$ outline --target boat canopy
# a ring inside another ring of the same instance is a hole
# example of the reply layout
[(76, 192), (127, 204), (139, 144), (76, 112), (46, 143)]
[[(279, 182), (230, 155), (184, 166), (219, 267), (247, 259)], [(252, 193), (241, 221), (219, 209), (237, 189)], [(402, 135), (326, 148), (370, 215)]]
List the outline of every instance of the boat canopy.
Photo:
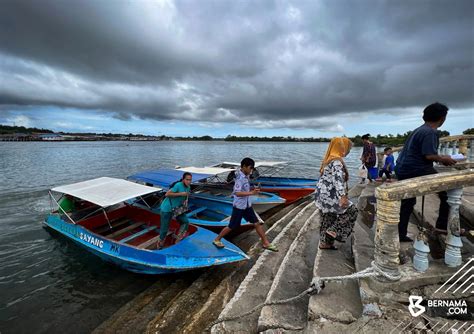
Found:
[(103, 208), (111, 206), (125, 201), (131, 199), (162, 190), (154, 187), (149, 187), (121, 179), (106, 177), (102, 177), (73, 184), (56, 187), (50, 190), (56, 192), (66, 194), (95, 204)]
[(211, 176), (213, 176), (221, 174), (228, 173), (234, 170), (234, 168), (230, 168), (212, 167), (181, 167), (176, 169), (185, 172), (189, 172), (193, 174), (193, 179), (195, 179), (194, 174), (208, 174)]
[[(257, 161), (255, 162), (255, 166), (256, 168), (261, 167), (273, 167), (282, 166), (288, 164), (288, 162), (282, 161), (265, 161), (261, 160), (263, 161)], [(240, 163), (234, 162), (223, 162), (213, 166), (213, 167), (218, 166), (225, 166), (236, 168), (240, 167)]]
[[(179, 169), (159, 169), (155, 170), (146, 171), (134, 174), (126, 178), (133, 181), (143, 182), (154, 186), (158, 186), (164, 188), (168, 188), (173, 183), (181, 179), (183, 174), (187, 170)], [(193, 181), (197, 181), (209, 178), (214, 174), (199, 173), (195, 172), (191, 172), (193, 179)]]

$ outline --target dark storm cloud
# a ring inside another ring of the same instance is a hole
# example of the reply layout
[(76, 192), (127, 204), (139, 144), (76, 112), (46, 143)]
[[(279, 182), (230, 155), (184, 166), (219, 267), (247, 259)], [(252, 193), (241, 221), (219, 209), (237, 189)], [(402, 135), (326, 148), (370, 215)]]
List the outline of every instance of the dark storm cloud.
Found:
[(48, 105), (110, 111), (118, 118), (127, 119), (132, 115), (142, 118), (237, 122), (258, 127), (308, 127), (324, 129), (334, 127), (335, 121), (329, 119), (337, 114), (356, 112), (377, 112), (409, 107), (421, 107), (435, 100), (443, 101), (452, 107), (472, 107), (474, 100), (473, 84), (474, 2), (467, 0), (454, 3), (446, 1), (305, 1), (289, 3), (285, 1), (199, 1), (165, 2), (139, 1), (31, 1), (5, 0), (0, 11), (0, 104), (17, 106)]

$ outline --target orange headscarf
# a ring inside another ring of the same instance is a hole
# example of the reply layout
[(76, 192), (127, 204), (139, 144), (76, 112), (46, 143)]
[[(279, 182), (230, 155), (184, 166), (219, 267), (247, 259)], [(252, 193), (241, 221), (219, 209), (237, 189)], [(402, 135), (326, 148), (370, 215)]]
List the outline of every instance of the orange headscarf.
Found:
[(346, 175), (346, 182), (348, 178), (348, 171), (343, 158), (345, 156), (348, 154), (352, 146), (351, 140), (346, 137), (335, 137), (332, 138), (321, 165), (320, 172), (322, 174), (324, 170), (325, 166), (327, 166), (331, 161), (336, 160), (341, 161), (344, 167)]

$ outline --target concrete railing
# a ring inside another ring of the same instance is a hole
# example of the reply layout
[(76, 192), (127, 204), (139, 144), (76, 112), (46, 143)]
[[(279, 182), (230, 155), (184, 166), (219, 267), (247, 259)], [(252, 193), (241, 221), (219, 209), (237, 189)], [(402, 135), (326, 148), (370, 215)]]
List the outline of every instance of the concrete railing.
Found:
[[(466, 156), (467, 160), (460, 164), (459, 167), (473, 166), (474, 162), (474, 135), (456, 135), (454, 136), (449, 136), (440, 138), (440, 143), (438, 151), (438, 154), (443, 155), (449, 155), (456, 154), (460, 153)], [(382, 164), (384, 154), (382, 150), (382, 152), (377, 152), (378, 166), (379, 169), (383, 167)], [(398, 146), (392, 148), (393, 153), (400, 152), (403, 148), (403, 146)]]
[(460, 153), (467, 157), (467, 162), (474, 163), (474, 135), (458, 135), (452, 136), (444, 137), (440, 139), (439, 154), (443, 155), (456, 154)]
[(459, 266), (461, 263), (461, 252), (462, 242), (460, 236), (460, 228), (459, 209), (463, 188), (474, 185), (474, 169), (464, 169), (404, 180), (396, 183), (381, 186), (377, 188), (375, 193), (377, 201), (376, 217), (375, 252), (375, 265), (381, 270), (391, 275), (395, 276), (399, 275), (399, 255), (400, 247), (398, 229), (401, 200), (438, 192), (443, 191), (447, 191), (450, 208), (448, 226), (448, 235), (446, 241), (445, 263), (451, 266)]

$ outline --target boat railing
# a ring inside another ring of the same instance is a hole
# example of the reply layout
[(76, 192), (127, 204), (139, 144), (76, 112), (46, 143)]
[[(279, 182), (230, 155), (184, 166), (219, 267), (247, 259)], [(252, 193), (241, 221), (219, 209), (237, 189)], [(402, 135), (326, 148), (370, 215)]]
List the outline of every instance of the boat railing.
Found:
[(400, 216), (400, 210), (401, 200), (436, 193), (442, 191), (447, 191), (448, 197), (448, 203), (450, 207), (448, 225), (448, 233), (446, 241), (445, 263), (449, 266), (456, 267), (462, 264), (461, 251), (462, 243), (460, 235), (460, 227), (459, 208), (464, 187), (474, 186), (474, 170), (468, 167), (461, 170), (454, 169), (436, 174), (409, 179), (390, 184), (385, 184), (375, 189), (376, 204), (376, 225), (374, 263), (381, 271), (393, 276), (399, 276), (399, 261), (400, 246), (398, 228)]

